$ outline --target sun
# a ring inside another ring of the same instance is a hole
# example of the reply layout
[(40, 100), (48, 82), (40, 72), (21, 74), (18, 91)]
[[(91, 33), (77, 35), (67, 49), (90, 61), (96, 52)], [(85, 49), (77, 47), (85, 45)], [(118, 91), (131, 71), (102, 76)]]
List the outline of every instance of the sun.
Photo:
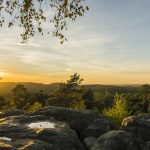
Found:
[(0, 80), (2, 80), (2, 78), (8, 75), (8, 73), (4, 71), (0, 71)]

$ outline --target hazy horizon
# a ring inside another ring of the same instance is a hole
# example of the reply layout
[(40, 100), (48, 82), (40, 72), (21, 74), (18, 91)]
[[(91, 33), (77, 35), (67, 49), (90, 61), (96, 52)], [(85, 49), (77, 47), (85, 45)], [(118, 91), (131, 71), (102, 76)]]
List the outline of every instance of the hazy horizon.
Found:
[[(139, 83), (135, 84), (130, 84), (132, 83), (126, 84), (128, 83), (124, 84), (108, 84), (104, 83), (106, 84), (98, 83), (84, 83), (84, 82), (80, 85), (95, 85), (110, 86), (139, 86), (146, 85), (150, 85), (149, 83), (145, 83), (137, 84)], [(11, 82), (7, 81), (9, 82), (3, 81), (1, 81), (0, 84), (3, 83), (7, 83), (5, 84), (9, 83), (7, 84), (11, 83), (18, 84), (29, 84), (27, 83), (31, 84), (29, 83), (34, 84), (39, 84), (48, 85), (55, 84), (59, 84), (63, 82), (64, 82), (66, 81), (58, 82), (47, 83), (37, 82), (27, 82), (29, 81), (25, 82), (21, 81), (17, 82), (9, 81)]]
[[(1, 58), (0, 63), (0, 74), (3, 78), (2, 82), (25, 82), (48, 83), (52, 83), (66, 81), (70, 75), (76, 72), (79, 73), (84, 80), (84, 84), (108, 84), (106, 85), (115, 84), (150, 84), (150, 36), (149, 38), (150, 32), (150, 8), (149, 10), (150, 1), (144, 0), (128, 0), (124, 1), (116, 0), (111, 1), (109, 0), (101, 1), (103, 0), (94, 0), (96, 1), (87, 0), (87, 3), (90, 9), (84, 16), (80, 18), (74, 23), (70, 23), (69, 28), (66, 34), (68, 41), (61, 45), (56, 38), (45, 35), (42, 37), (38, 35), (30, 39), (29, 43), (26, 45), (21, 44), (20, 31), (19, 27), (15, 27), (11, 30), (9, 30), (4, 26), (0, 31), (0, 54)], [(50, 27), (47, 23), (43, 26), (45, 30)]]

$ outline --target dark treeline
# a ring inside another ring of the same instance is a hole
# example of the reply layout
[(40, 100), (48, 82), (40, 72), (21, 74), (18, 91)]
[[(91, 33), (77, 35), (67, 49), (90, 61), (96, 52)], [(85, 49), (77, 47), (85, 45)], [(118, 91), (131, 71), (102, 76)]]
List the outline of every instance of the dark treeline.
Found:
[[(10, 86), (7, 93), (5, 88), (5, 94), (3, 94), (1, 90), (0, 103), (0, 109), (3, 110), (11, 108), (14, 108), (28, 110), (30, 111), (38, 109), (42, 107), (51, 106), (56, 106), (72, 108), (77, 109), (91, 109), (98, 112), (103, 113), (104, 110), (108, 110), (114, 106), (115, 97), (120, 97), (126, 104), (126, 109), (129, 115), (137, 114), (142, 113), (146, 113), (150, 111), (149, 102), (150, 104), (150, 85), (132, 86), (119, 86), (97, 85), (82, 85), (83, 79), (76, 73), (71, 75), (69, 80), (65, 82), (58, 84), (52, 84), (51, 88), (50, 85), (38, 84), (37, 85), (33, 83), (27, 83), (23, 84), (21, 83), (17, 84), (16, 83), (14, 87)], [(121, 96), (115, 96), (119, 94)], [(40, 89), (41, 86), (41, 91)]]

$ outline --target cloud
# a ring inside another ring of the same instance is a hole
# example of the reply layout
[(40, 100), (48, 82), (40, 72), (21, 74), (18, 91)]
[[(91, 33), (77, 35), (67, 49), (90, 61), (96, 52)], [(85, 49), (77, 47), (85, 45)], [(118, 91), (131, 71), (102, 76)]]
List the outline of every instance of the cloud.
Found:
[[(124, 2), (123, 1), (115, 0), (111, 3), (109, 0), (103, 1), (91, 1), (89, 0), (90, 10), (84, 17), (78, 19), (76, 23), (71, 23), (66, 34), (68, 41), (62, 45), (59, 42), (59, 40), (48, 35), (42, 37), (38, 35), (30, 39), (28, 45), (20, 44), (21, 40), (19, 36), (21, 30), (17, 27), (12, 30), (8, 30), (4, 27), (0, 32), (0, 54), (1, 58), (0, 63), (0, 69), (5, 69), (12, 73), (32, 75), (40, 74), (42, 76), (61, 76), (61, 74), (68, 74), (73, 72), (77, 72), (91, 76), (101, 76), (99, 75), (105, 76), (106, 74), (111, 78), (112, 74), (115, 76), (116, 75), (124, 77), (137, 75), (139, 76), (150, 74), (149, 70), (150, 56), (150, 37), (149, 39), (150, 32), (149, 28), (150, 24), (149, 18), (150, 11), (147, 4), (148, 2), (145, 0), (141, 4), (140, 0), (134, 0), (132, 1), (128, 0)], [(50, 30), (53, 28), (47, 22), (44, 26), (45, 32), (50, 26)]]

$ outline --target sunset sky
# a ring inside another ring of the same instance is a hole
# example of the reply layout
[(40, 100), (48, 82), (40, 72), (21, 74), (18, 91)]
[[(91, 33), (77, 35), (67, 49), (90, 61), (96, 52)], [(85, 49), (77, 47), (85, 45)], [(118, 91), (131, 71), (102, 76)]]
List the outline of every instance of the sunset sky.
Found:
[[(69, 23), (69, 29), (66, 34), (68, 41), (62, 45), (59, 42), (55, 37), (50, 37), (48, 34), (42, 37), (38, 35), (35, 37), (30, 39), (29, 43), (26, 45), (21, 44), (20, 30), (17, 26), (11, 30), (5, 27), (0, 30), (0, 74), (3, 78), (2, 82), (20, 82), (18, 81), (27, 82), (31, 82), (48, 83), (65, 81), (72, 73), (78, 72), (85, 81), (83, 82), (85, 83), (114, 84), (139, 84), (150, 83), (150, 8), (150, 0), (87, 0), (87, 3), (91, 9), (84, 15), (86, 16), (80, 18), (74, 23)], [(45, 30), (52, 27), (47, 24), (44, 25)]]

